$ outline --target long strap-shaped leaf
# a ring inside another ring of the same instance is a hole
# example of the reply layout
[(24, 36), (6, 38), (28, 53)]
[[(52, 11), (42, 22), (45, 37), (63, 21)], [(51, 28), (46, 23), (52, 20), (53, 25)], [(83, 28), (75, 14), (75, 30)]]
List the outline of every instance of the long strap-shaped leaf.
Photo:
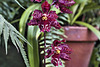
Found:
[(40, 5), (41, 4), (33, 4), (33, 5), (29, 7), (29, 8), (25, 10), (20, 19), (19, 26), (19, 30), (22, 35), (24, 35), (26, 26), (27, 21), (29, 18), (29, 16), (33, 10), (38, 9), (39, 9)]
[(39, 49), (38, 44), (38, 37), (40, 34), (39, 28), (36, 26), (32, 27), (34, 26), (29, 26), (28, 29), (28, 37), (27, 35), (28, 40), (31, 44), (33, 46), (33, 50), (29, 45), (28, 48), (28, 55), (30, 63), (30, 67), (39, 67), (39, 51), (38, 47)]
[(90, 29), (99, 39), (100, 41), (100, 32), (91, 25), (85, 22), (80, 21), (76, 21), (75, 23), (81, 25), (82, 25)]
[(74, 23), (80, 15), (85, 5), (87, 0), (82, 3), (81, 4), (77, 14), (76, 14), (71, 23), (72, 26)]
[[(39, 60), (38, 47), (37, 49), (38, 45), (38, 41), (36, 39), (36, 32), (34, 32), (38, 30), (34, 30), (33, 32), (33, 29), (29, 27), (28, 30), (28, 37), (27, 37), (29, 42), (32, 44), (33, 48), (33, 49), (29, 47), (31, 46), (28, 46), (28, 54), (30, 63), (30, 67), (39, 67)], [(25, 32), (25, 30), (26, 25), (28, 18), (29, 20), (29, 16), (33, 10), (38, 9), (39, 9), (40, 5), (41, 4), (33, 4), (33, 5), (29, 7), (29, 8), (25, 10), (20, 20), (19, 27), (20, 32), (23, 36)]]

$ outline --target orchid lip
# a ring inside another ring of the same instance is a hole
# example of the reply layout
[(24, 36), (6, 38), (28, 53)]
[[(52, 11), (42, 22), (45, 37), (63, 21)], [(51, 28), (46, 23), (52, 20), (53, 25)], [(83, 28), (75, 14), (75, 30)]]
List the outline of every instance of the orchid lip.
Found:
[(56, 54), (60, 54), (60, 50), (56, 50)]
[(47, 15), (48, 14), (43, 14), (42, 20), (48, 20)]

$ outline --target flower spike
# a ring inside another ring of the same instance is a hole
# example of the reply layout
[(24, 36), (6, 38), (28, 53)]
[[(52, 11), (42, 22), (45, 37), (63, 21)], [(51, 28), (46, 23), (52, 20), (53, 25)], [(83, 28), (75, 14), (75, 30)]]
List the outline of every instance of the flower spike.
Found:
[(52, 49), (48, 49), (47, 52), (48, 55), (46, 55), (46, 58), (49, 58), (51, 55), (52, 58), (51, 63), (55, 66), (62, 65), (62, 61), (61, 63), (60, 59), (65, 60), (70, 60), (71, 58), (69, 56), (70, 53), (71, 55), (72, 51), (68, 46), (68, 45), (61, 42), (65, 42), (65, 40), (60, 40), (62, 41), (55, 40), (52, 45), (51, 44)]

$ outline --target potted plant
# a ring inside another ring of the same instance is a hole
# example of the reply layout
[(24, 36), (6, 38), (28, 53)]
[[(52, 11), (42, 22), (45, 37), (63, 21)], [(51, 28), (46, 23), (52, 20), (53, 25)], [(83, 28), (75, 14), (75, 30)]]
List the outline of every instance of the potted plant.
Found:
[[(95, 26), (91, 25), (93, 23), (88, 23), (88, 21), (84, 20), (87, 18), (83, 16), (86, 15), (87, 17), (86, 12), (88, 12), (94, 9), (98, 9), (100, 8), (99, 4), (98, 6), (97, 3), (93, 1), (89, 2), (91, 1), (86, 0), (82, 1), (84, 0), (75, 0), (76, 4), (71, 7), (71, 8), (73, 12), (73, 14), (62, 14), (59, 16), (59, 20), (63, 20), (65, 22), (69, 22), (66, 24), (68, 25), (63, 27), (66, 35), (69, 37), (64, 39), (68, 40), (67, 41), (67, 44), (73, 49), (73, 53), (70, 55), (72, 59), (70, 60), (72, 61), (67, 62), (69, 61), (66, 61), (65, 66), (68, 67), (88, 67), (89, 62), (91, 57), (92, 51), (94, 47), (94, 42), (98, 40), (100, 37), (100, 32), (98, 30), (99, 28)], [(78, 20), (83, 19), (80, 21)]]

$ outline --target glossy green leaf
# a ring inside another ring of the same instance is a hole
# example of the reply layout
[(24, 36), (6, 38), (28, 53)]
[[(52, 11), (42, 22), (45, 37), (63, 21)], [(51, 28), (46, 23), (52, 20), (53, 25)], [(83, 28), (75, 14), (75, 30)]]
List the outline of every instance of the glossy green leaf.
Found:
[(36, 26), (28, 26), (28, 34), (27, 38), (29, 42), (30, 42), (33, 47), (33, 50), (29, 45), (28, 48), (28, 55), (30, 63), (30, 67), (39, 67), (39, 55), (38, 42), (38, 36), (40, 35), (40, 31), (38, 27)]
[(100, 31), (99, 31), (91, 25), (85, 22), (80, 21), (76, 21), (75, 23), (81, 25), (82, 25), (90, 29), (99, 39), (100, 41)]
[(41, 4), (33, 4), (33, 5), (29, 7), (29, 8), (25, 10), (20, 19), (19, 26), (19, 30), (22, 35), (24, 35), (27, 22), (29, 18), (29, 16), (33, 10), (38, 9), (39, 9), (39, 8)]
[[(34, 48), (32, 49), (30, 46), (26, 46), (28, 47), (28, 56), (30, 64), (30, 67), (34, 67), (34, 55), (33, 50), (34, 49), (36, 48)], [(32, 47), (33, 47), (33, 31), (34, 27), (33, 26), (29, 26), (28, 29), (28, 33), (27, 31), (28, 35), (27, 33), (27, 38)]]

